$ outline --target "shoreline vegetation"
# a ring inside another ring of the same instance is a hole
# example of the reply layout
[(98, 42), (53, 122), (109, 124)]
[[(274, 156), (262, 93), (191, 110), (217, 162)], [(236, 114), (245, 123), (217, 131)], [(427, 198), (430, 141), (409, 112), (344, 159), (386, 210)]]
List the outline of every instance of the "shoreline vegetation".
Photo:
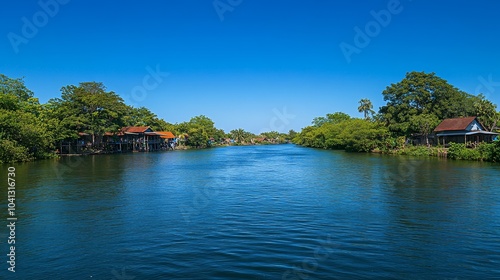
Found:
[[(500, 140), (486, 142), (482, 141), (468, 141), (463, 138), (456, 142), (448, 142), (443, 145), (438, 139), (439, 135), (433, 131), (443, 120), (456, 118), (477, 117), (472, 119), (477, 120), (484, 129), (484, 134), (493, 135), (499, 130), (497, 124), (500, 119), (500, 112), (496, 111), (497, 106), (490, 101), (482, 94), (474, 95), (461, 91), (433, 73), (415, 72), (409, 72), (402, 81), (388, 86), (382, 93), (386, 105), (382, 106), (377, 114), (374, 110), (371, 101), (367, 99), (360, 99), (358, 110), (365, 118), (353, 118), (343, 112), (338, 112), (321, 117), (314, 118), (311, 126), (306, 127), (294, 137), (293, 143), (308, 147), (325, 149), (344, 150), (348, 152), (369, 152), (399, 155), (443, 157), (460, 160), (470, 160), (500, 162)], [(457, 135), (454, 130), (450, 135)]]
[[(195, 147), (191, 146), (177, 146), (172, 149), (161, 149), (154, 152), (159, 152), (176, 151), (197, 150), (211, 148), (221, 148), (235, 146), (259, 146), (276, 145), (291, 144), (291, 141), (285, 141), (277, 143), (270, 142), (254, 143), (233, 143), (229, 144), (223, 143), (213, 143), (210, 147), (202, 148)], [(134, 153), (130, 151), (125, 152), (117, 151), (96, 150), (94, 151), (88, 151), (80, 153), (64, 154), (58, 154), (58, 156), (63, 157), (81, 156), (98, 155), (118, 154), (123, 153)]]
[[(70, 85), (61, 88), (60, 97), (50, 99), (46, 104), (41, 104), (32, 91), (27, 88), (22, 79), (12, 79), (0, 73), (0, 163), (21, 162), (39, 159), (58, 157), (62, 154), (99, 154), (110, 153), (114, 150), (105, 140), (116, 140), (127, 133), (123, 128), (132, 127), (159, 132), (168, 132), (176, 137), (163, 140), (156, 132), (155, 150), (167, 149), (173, 141), (178, 149), (197, 149), (220, 145), (275, 144), (289, 142), (296, 132), (292, 131), (288, 134), (271, 131), (256, 135), (240, 128), (232, 130), (228, 133), (221, 129), (216, 128), (214, 122), (206, 116), (196, 116), (185, 122), (172, 124), (162, 119), (145, 107), (137, 108), (127, 105), (119, 95), (112, 91), (108, 91), (102, 82), (82, 82), (78, 86)], [(134, 150), (146, 151), (145, 142), (133, 142)], [(70, 148), (64, 153), (62, 147), (77, 146), (76, 152)], [(129, 146), (133, 143), (122, 143)]]
[(498, 132), (497, 124), (500, 119), (497, 107), (482, 94), (474, 95), (461, 91), (432, 73), (409, 72), (402, 81), (387, 87), (382, 93), (384, 100), (388, 103), (375, 112), (370, 99), (360, 99), (358, 110), (364, 118), (354, 118), (341, 112), (314, 118), (311, 125), (298, 132), (291, 130), (287, 133), (272, 131), (256, 135), (239, 128), (227, 132), (217, 128), (211, 119), (202, 115), (194, 117), (186, 122), (171, 124), (160, 118), (144, 106), (137, 108), (127, 105), (119, 95), (107, 89), (101, 82), (87, 82), (61, 87), (61, 97), (51, 99), (45, 104), (40, 104), (33, 92), (26, 88), (22, 79), (12, 79), (0, 73), (0, 163), (20, 162), (59, 156), (57, 146), (64, 141), (77, 141), (82, 134), (90, 136), (88, 149), (77, 154), (103, 154), (112, 152), (106, 151), (103, 139), (104, 135), (117, 135), (123, 127), (130, 126), (150, 127), (153, 131), (168, 131), (175, 135), (175, 150), (196, 149), (223, 146), (256, 145), (292, 143), (302, 146), (323, 149), (344, 150), (348, 152), (365, 152), (400, 155), (443, 157), (454, 159), (500, 162), (500, 141), (473, 143), (448, 143), (444, 146), (435, 140), (433, 130), (443, 119), (473, 116), (490, 132)]

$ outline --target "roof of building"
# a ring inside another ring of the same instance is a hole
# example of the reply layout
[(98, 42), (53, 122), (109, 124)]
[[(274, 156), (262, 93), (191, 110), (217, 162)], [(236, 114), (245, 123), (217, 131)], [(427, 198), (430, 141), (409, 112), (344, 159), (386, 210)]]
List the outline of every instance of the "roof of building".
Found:
[(167, 139), (171, 139), (175, 138), (175, 136), (172, 132), (168, 131), (158, 131), (160, 132), (155, 132), (160, 135), (161, 138)]
[(122, 133), (128, 133), (126, 132), (133, 133), (143, 133), (147, 131), (147, 130), (151, 128), (148, 126), (130, 126), (126, 127), (123, 127), (121, 130)]
[(484, 131), (480, 131), (462, 132), (464, 131), (459, 132), (449, 131), (444, 131), (446, 132), (442, 132), (435, 135), (439, 137), (446, 136), (461, 136), (468, 135), (466, 136), (473, 135), (499, 135), (499, 133)]
[(457, 131), (466, 130), (470, 123), (471, 124), (476, 118), (475, 116), (473, 117), (455, 118), (447, 119), (443, 120), (434, 130), (435, 132), (448, 131)]

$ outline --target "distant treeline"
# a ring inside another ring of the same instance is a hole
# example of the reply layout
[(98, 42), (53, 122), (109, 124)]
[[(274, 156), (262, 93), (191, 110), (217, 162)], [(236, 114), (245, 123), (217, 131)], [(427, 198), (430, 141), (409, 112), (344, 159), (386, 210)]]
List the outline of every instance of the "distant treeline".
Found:
[[(96, 144), (106, 132), (117, 132), (124, 126), (149, 126), (155, 131), (171, 131), (183, 145), (198, 148), (205, 148), (213, 145), (228, 144), (280, 143), (293, 139), (294, 143), (304, 146), (327, 149), (339, 149), (356, 152), (365, 152), (376, 151), (385, 153), (420, 154), (435, 154), (436, 150), (410, 146), (406, 140), (413, 135), (421, 135), (425, 140), (441, 120), (448, 118), (476, 116), (488, 131), (495, 131), (500, 117), (495, 105), (482, 94), (474, 95), (461, 91), (433, 73), (409, 72), (403, 80), (386, 88), (382, 93), (386, 105), (382, 106), (378, 112), (374, 112), (372, 102), (367, 99), (360, 99), (359, 112), (363, 114), (363, 118), (353, 118), (341, 111), (321, 117), (314, 118), (311, 126), (305, 127), (299, 134), (292, 130), (287, 134), (271, 131), (257, 136), (240, 128), (228, 132), (217, 128), (211, 119), (203, 115), (194, 117), (188, 121), (174, 124), (166, 122), (148, 109), (143, 107), (137, 108), (127, 105), (119, 95), (112, 91), (108, 91), (102, 83), (94, 82), (82, 82), (78, 86), (69, 85), (62, 88), (60, 97), (49, 100), (46, 104), (40, 104), (34, 93), (27, 88), (22, 79), (12, 79), (0, 73), (0, 163), (5, 162), (26, 161), (57, 156), (55, 152), (58, 142), (79, 138), (79, 133), (85, 133), (92, 136), (92, 144)], [(500, 142), (482, 144), (480, 148), (472, 150), (458, 144), (450, 147), (449, 154), (451, 158), (477, 159), (481, 160), (500, 161)]]
[[(27, 88), (22, 79), (14, 79), (0, 74), (0, 163), (32, 160), (57, 156), (55, 152), (58, 143), (78, 138), (80, 133), (85, 133), (91, 135), (93, 145), (97, 145), (102, 137), (106, 132), (116, 133), (124, 126), (149, 126), (155, 131), (170, 131), (176, 135), (183, 144), (190, 147), (203, 148), (228, 142), (232, 138), (231, 144), (243, 144), (252, 143), (257, 136), (242, 129), (235, 129), (228, 133), (216, 128), (214, 122), (209, 118), (203, 115), (194, 117), (189, 121), (176, 124), (169, 123), (162, 119), (145, 107), (137, 108), (127, 105), (119, 95), (112, 91), (108, 91), (103, 83), (93, 82), (84, 82), (76, 86), (72, 84), (61, 88), (61, 97), (52, 99), (45, 104), (41, 104), (32, 91)], [(292, 131), (291, 135), (271, 131), (260, 135), (259, 142), (279, 143), (287, 140), (296, 134)]]
[[(386, 88), (382, 93), (386, 105), (382, 106), (378, 112), (374, 112), (372, 102), (367, 99), (360, 99), (358, 110), (365, 118), (353, 118), (343, 112), (338, 112), (321, 117), (314, 118), (311, 126), (306, 127), (294, 137), (293, 142), (303, 146), (327, 149), (338, 149), (356, 152), (376, 152), (422, 155), (437, 155), (437, 150), (432, 148), (412, 147), (406, 140), (413, 136), (418, 135), (425, 139), (442, 120), (449, 118), (476, 116), (488, 131), (496, 131), (500, 115), (495, 105), (482, 94), (474, 95), (461, 91), (433, 73), (415, 72), (409, 72), (403, 80)], [(459, 159), (469, 159), (495, 161), (500, 161), (500, 140), (493, 143), (479, 145), (478, 149), (466, 149), (465, 145), (457, 144), (450, 146), (449, 157)]]

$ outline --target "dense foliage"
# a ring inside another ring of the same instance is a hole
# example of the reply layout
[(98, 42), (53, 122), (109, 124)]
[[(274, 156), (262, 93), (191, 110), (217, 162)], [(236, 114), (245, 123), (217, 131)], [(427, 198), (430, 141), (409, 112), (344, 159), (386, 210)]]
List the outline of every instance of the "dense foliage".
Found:
[(325, 122), (319, 126), (315, 125), (304, 128), (293, 140), (294, 143), (305, 146), (310, 147), (328, 149), (343, 149), (347, 151), (362, 152), (369, 152), (377, 148), (383, 148), (389, 135), (389, 131), (382, 123), (372, 121), (365, 119), (348, 118), (342, 119), (331, 117), (334, 116), (343, 116), (343, 113), (330, 114), (330, 121)]
[(491, 131), (500, 117), (500, 115), (496, 110), (496, 105), (485, 99), (483, 95), (475, 96), (462, 91), (449, 84), (447, 81), (437, 76), (433, 73), (415, 72), (409, 72), (403, 80), (395, 84), (391, 84), (382, 92), (384, 99), (387, 103), (385, 106), (381, 107), (379, 113), (381, 118), (386, 124), (390, 131), (397, 136), (409, 136), (414, 133), (428, 134), (430, 128), (436, 126), (439, 121), (448, 118), (475, 116)]
[(53, 136), (46, 123), (42, 117), (44, 108), (30, 90), (25, 87), (24, 82), (20, 79), (12, 79), (0, 74), (0, 162), (24, 161), (33, 159), (46, 157), (51, 154), (47, 152), (53, 147)]
[(495, 141), (492, 143), (481, 143), (474, 149), (466, 148), (465, 144), (455, 143), (451, 143), (448, 152), (448, 157), (452, 159), (464, 160), (468, 160), (500, 162), (500, 141)]
[[(363, 152), (375, 151), (394, 154), (418, 156), (440, 156), (446, 154), (446, 150), (441, 147), (431, 147), (427, 137), (443, 119), (470, 116), (476, 116), (488, 131), (493, 131), (500, 120), (500, 113), (496, 111), (496, 105), (487, 99), (481, 94), (475, 96), (459, 90), (433, 73), (415, 72), (409, 72), (402, 81), (389, 86), (382, 92), (386, 105), (380, 108), (378, 114), (374, 114), (371, 101), (365, 98), (359, 101), (358, 111), (363, 114), (363, 119), (352, 118), (347, 114), (339, 112), (321, 117), (314, 118), (311, 126), (306, 127), (294, 137), (293, 142), (297, 144), (309, 147), (328, 149), (340, 149), (348, 151)], [(448, 152), (449, 157), (453, 159), (465, 159), (495, 161), (500, 161), (500, 144), (497, 140), (495, 143), (481, 144), (475, 149), (466, 148), (463, 144), (452, 144)], [(427, 141), (425, 146), (413, 146), (406, 141), (412, 136), (418, 136)]]
[[(70, 85), (61, 88), (61, 97), (51, 99), (45, 104), (41, 104), (31, 91), (25, 86), (22, 79), (13, 79), (0, 74), (0, 163), (7, 162), (26, 161), (54, 156), (59, 142), (79, 139), (79, 133), (86, 133), (91, 135), (93, 149), (99, 147), (104, 134), (108, 132), (117, 132), (124, 126), (148, 126), (155, 131), (169, 131), (176, 135), (181, 146), (197, 148), (206, 148), (215, 145), (226, 143), (229, 138), (236, 139), (236, 144), (254, 143), (255, 135), (240, 129), (234, 130), (227, 134), (221, 129), (217, 129), (214, 122), (209, 118), (202, 115), (191, 118), (188, 122), (173, 124), (169, 123), (162, 119), (145, 107), (136, 108), (127, 105), (119, 95), (112, 91), (108, 91), (103, 83), (93, 82), (82, 82), (78, 86)], [(290, 139), (289, 135), (275, 132), (268, 132), (258, 136), (272, 139), (273, 143), (280, 142)]]
[(182, 141), (186, 145), (198, 148), (205, 148), (211, 146), (213, 143), (221, 141), (225, 135), (224, 131), (216, 128), (214, 122), (209, 118), (203, 115), (202, 115), (191, 118), (189, 122), (184, 122), (179, 124), (175, 126), (175, 129), (181, 137)]
[[(88, 82), (62, 87), (60, 98), (51, 99), (45, 104), (41, 104), (31, 91), (25, 86), (22, 79), (13, 79), (0, 74), (0, 163), (5, 162), (24, 161), (54, 156), (57, 143), (78, 138), (81, 132), (92, 135), (92, 146), (98, 146), (105, 132), (118, 132), (123, 126), (149, 126), (156, 131), (170, 131), (176, 135), (180, 145), (201, 148), (224, 144), (244, 145), (252, 144), (282, 143), (291, 140), (297, 144), (310, 147), (326, 149), (339, 149), (356, 152), (366, 152), (375, 151), (389, 153), (417, 155), (436, 155), (441, 153), (440, 148), (424, 147), (412, 147), (407, 140), (410, 136), (419, 135), (425, 140), (439, 122), (446, 118), (476, 116), (488, 131), (494, 131), (500, 119), (500, 114), (495, 105), (481, 94), (475, 96), (459, 90), (433, 73), (409, 72), (402, 81), (390, 85), (382, 92), (386, 105), (382, 106), (377, 114), (372, 110), (373, 106), (370, 100), (365, 98), (360, 100), (358, 110), (364, 118), (354, 118), (342, 112), (338, 112), (321, 117), (313, 118), (312, 125), (304, 128), (298, 133), (292, 130), (288, 134), (272, 131), (256, 135), (239, 128), (226, 133), (221, 129), (217, 129), (211, 119), (202, 115), (191, 118), (188, 122), (172, 124), (165, 121), (145, 107), (135, 108), (125, 104), (121, 97), (113, 91), (108, 91), (102, 83)], [(500, 143), (482, 144), (475, 149), (469, 149), (459, 144), (452, 144), (448, 152), (450, 158), (496, 161), (500, 162)]]

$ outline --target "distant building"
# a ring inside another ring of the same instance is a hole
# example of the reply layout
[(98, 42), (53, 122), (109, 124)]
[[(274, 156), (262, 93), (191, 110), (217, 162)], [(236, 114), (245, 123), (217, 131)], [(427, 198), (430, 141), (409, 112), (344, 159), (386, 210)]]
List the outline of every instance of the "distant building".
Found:
[(434, 130), (437, 143), (445, 146), (451, 142), (457, 143), (474, 144), (482, 142), (491, 142), (497, 137), (498, 133), (491, 132), (487, 131), (481, 123), (477, 119), (477, 117), (467, 117), (463, 118), (444, 119)]
[(158, 131), (160, 132), (156, 132), (159, 136), (160, 134), (161, 142), (161, 148), (164, 149), (175, 149), (176, 139), (175, 135), (171, 132), (167, 131)]
[(175, 137), (172, 133), (167, 131), (159, 132), (155, 132), (148, 126), (129, 126), (121, 128), (118, 132), (107, 132), (102, 135), (102, 141), (100, 141), (101, 137), (95, 137), (99, 139), (93, 147), (92, 142), (92, 135), (87, 133), (79, 132), (77, 139), (70, 139), (59, 142), (58, 149), (60, 154), (76, 154), (100, 152), (145, 152), (172, 149), (176, 147), (172, 145), (175, 141)]
[[(164, 142), (163, 137), (166, 132), (155, 132), (148, 126), (130, 126), (124, 127), (117, 133), (111, 133), (109, 132), (105, 134), (105, 143), (109, 150), (122, 152), (131, 151), (135, 152), (154, 151), (162, 149)], [(170, 137), (170, 133), (167, 137)]]
[(171, 132), (167, 131), (160, 131), (155, 133), (159, 134), (162, 139), (175, 139), (175, 135)]

